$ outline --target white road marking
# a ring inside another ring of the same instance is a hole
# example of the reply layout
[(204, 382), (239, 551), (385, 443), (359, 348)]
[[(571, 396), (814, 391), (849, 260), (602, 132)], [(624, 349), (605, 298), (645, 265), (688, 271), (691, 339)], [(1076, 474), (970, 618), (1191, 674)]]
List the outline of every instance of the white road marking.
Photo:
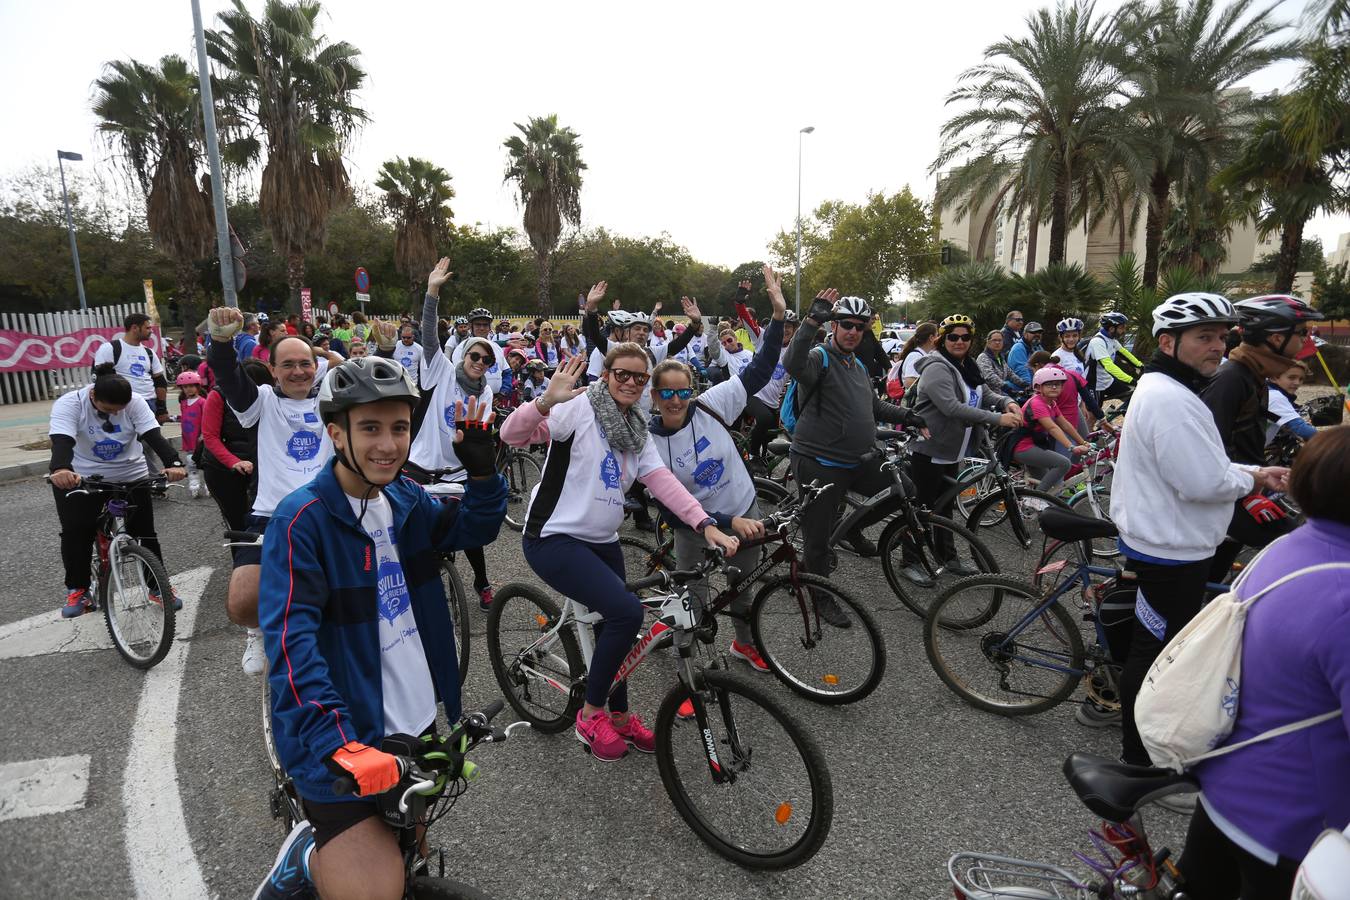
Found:
[(179, 697), (191, 637), (201, 603), (187, 601), (201, 597), (213, 569), (204, 566), (172, 577), (175, 588), (186, 600), (175, 625), (179, 638), (161, 663), (148, 671), (131, 731), (132, 741), (123, 781), (126, 847), (136, 895), (140, 898), (195, 900), (209, 895), (186, 828), (176, 768), (176, 732)]
[(63, 813), (84, 808), (89, 776), (90, 755), (76, 755), (0, 764), (0, 821)]

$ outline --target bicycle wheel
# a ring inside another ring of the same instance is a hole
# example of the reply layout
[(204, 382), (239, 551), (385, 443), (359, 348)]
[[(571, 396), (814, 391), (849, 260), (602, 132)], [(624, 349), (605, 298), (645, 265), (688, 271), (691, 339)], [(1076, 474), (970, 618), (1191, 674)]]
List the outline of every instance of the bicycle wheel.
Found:
[(551, 634), (561, 615), (558, 604), (536, 586), (520, 583), (509, 583), (496, 594), (488, 619), (486, 637), (488, 653), (495, 676), (508, 702), (520, 717), (542, 732), (558, 733), (573, 725), (584, 698), (574, 687), (587, 670), (570, 624)]
[(125, 660), (137, 668), (149, 668), (161, 661), (172, 645), (175, 629), (175, 613), (170, 582), (158, 557), (132, 540), (124, 540), (116, 544), (116, 558), (111, 561), (111, 569), (100, 585), (100, 603), (103, 607), (108, 630), (114, 646)]
[(443, 557), (440, 564), (442, 582), (450, 612), (455, 637), (460, 683), (464, 684), (467, 678), (471, 644), (469, 603), (463, 582), (453, 561)]
[(477, 888), (446, 878), (419, 876), (411, 880), (411, 896), (417, 900), (491, 900), (490, 896)]
[[(626, 580), (632, 582), (660, 571), (672, 571), (676, 570), (673, 540), (664, 543), (659, 548), (644, 540), (628, 536), (620, 536), (619, 541), (623, 554)], [(654, 588), (639, 593), (644, 596), (656, 593), (659, 589)]]
[[(1110, 499), (1109, 491), (1103, 487), (1094, 485), (1090, 490), (1086, 487), (1082, 487), (1068, 499), (1069, 509), (1082, 516), (1109, 521)], [(1101, 559), (1113, 559), (1120, 555), (1116, 537), (1094, 539), (1090, 541), (1092, 556)]]
[(887, 527), (880, 544), (882, 566), (888, 584), (905, 606), (922, 618), (926, 616), (934, 598), (957, 579), (981, 573), (996, 573), (1000, 570), (997, 560), (985, 544), (967, 528), (949, 519), (934, 515), (926, 510), (916, 512), (919, 527), (916, 531), (903, 514), (897, 516)]
[(986, 465), (982, 463), (970, 466), (958, 474), (957, 479), (958, 489), (954, 497), (955, 510), (953, 515), (964, 521), (977, 504), (986, 497), (998, 490), (998, 482), (994, 475), (986, 471), (981, 477), (975, 477), (976, 472), (988, 469)]
[(542, 477), (542, 467), (538, 460), (525, 450), (512, 450), (507, 456), (502, 472), (508, 482), (508, 500), (505, 521), (508, 527), (518, 532), (523, 530), (532, 490)]
[(1078, 626), (1058, 602), (1045, 607), (1042, 595), (1030, 584), (1008, 576), (982, 575), (956, 582), (937, 600), (924, 623), (925, 648), (932, 668), (950, 689), (976, 708), (1006, 716), (1033, 714), (1052, 708), (1070, 696), (1084, 675), (1084, 647)]
[[(874, 691), (884, 675), (887, 660), (884, 640), (873, 618), (857, 599), (823, 577), (800, 572), (795, 580), (787, 574), (769, 580), (755, 596), (750, 614), (753, 638), (757, 649), (775, 676), (796, 693), (820, 703), (834, 705), (856, 702)], [(831, 599), (850, 621), (850, 627), (842, 628), (825, 623), (814, 609), (813, 596)]]
[[(1017, 500), (1011, 515), (1004, 492), (993, 494), (977, 504), (964, 523), (991, 552), (1000, 572), (1030, 574), (1037, 557), (1032, 547), (1041, 536), (1037, 518), (1040, 507), (1051, 505), (1067, 510), (1067, 504), (1061, 499), (1035, 489), (1016, 487), (1012, 491)], [(997, 520), (995, 524), (983, 524), (992, 520)]]
[(753, 477), (756, 496), (756, 500), (762, 515), (766, 517), (777, 511), (786, 504), (796, 502), (796, 497), (785, 487), (772, 479), (761, 477)]
[(812, 858), (828, 837), (833, 811), (832, 783), (825, 759), (812, 737), (764, 692), (722, 670), (705, 670), (699, 673), (702, 704), (706, 707), (707, 731), (701, 729), (696, 719), (679, 720), (676, 709), (691, 695), (683, 684), (678, 684), (665, 697), (655, 722), (657, 764), (662, 781), (679, 815), (713, 851), (746, 868), (765, 870), (794, 868)]

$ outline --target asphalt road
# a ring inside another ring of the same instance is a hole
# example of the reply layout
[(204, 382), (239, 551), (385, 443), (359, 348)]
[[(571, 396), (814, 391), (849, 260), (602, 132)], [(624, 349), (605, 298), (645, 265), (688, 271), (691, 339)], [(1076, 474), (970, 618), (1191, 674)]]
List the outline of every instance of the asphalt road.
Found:
[[(758, 677), (810, 729), (826, 752), (833, 777), (835, 816), (828, 842), (813, 860), (792, 872), (747, 872), (711, 853), (681, 821), (663, 790), (653, 758), (633, 755), (612, 766), (593, 762), (568, 734), (548, 736), (525, 732), (509, 743), (479, 748), (482, 775), (430, 837), (446, 850), (455, 876), (497, 897), (871, 897), (934, 898), (950, 896), (945, 863), (955, 850), (976, 848), (1069, 865), (1093, 821), (1062, 780), (1059, 764), (1074, 749), (1116, 755), (1120, 731), (1085, 729), (1072, 721), (1073, 702), (1038, 716), (1007, 720), (970, 709), (942, 685), (923, 655), (920, 620), (899, 605), (875, 561), (845, 555), (835, 579), (872, 607), (890, 650), (887, 676), (875, 694), (855, 706), (829, 709), (800, 700), (767, 676)], [(30, 655), (14, 656), (13, 624), (37, 616), (55, 620), (64, 595), (51, 491), (40, 481), (0, 485), (0, 505), (9, 526), (0, 548), (0, 569), (10, 574), (0, 602), (0, 770), (8, 763), (88, 754), (87, 789), (78, 808), (17, 818), (0, 803), (0, 898), (154, 897), (147, 885), (179, 884), (165, 896), (190, 895), (194, 883), (216, 898), (248, 897), (266, 872), (283, 834), (266, 805), (271, 781), (262, 747), (260, 682), (238, 669), (244, 638), (223, 612), (228, 561), (214, 504), (178, 493), (155, 507), (170, 574), (212, 566), (203, 588), (183, 598), (196, 606), (195, 629), (166, 662), (148, 674), (130, 668), (110, 649), (78, 649), (88, 642)], [(482, 706), (499, 695), (482, 642), (483, 618), (477, 609), (465, 709)], [(658, 662), (638, 670), (632, 685), (633, 708), (651, 718), (670, 683), (671, 669)], [(531, 578), (515, 534), (505, 531), (488, 556), (493, 583)], [(1147, 816), (1156, 844), (1179, 845), (1186, 820), (1160, 810)], [(139, 727), (147, 715), (164, 719), (163, 727)], [(103, 626), (90, 618), (56, 627)], [(1000, 553), (1007, 567), (1028, 562)]]

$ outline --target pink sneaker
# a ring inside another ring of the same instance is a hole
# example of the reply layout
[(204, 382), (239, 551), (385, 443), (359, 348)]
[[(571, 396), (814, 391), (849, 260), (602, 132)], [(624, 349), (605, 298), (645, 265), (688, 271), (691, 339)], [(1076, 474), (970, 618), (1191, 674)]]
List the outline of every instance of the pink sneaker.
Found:
[(616, 734), (628, 744), (638, 751), (646, 753), (655, 753), (655, 740), (653, 732), (644, 725), (638, 715), (630, 713), (628, 720), (622, 727), (612, 722)]
[(617, 761), (627, 754), (627, 742), (616, 731), (608, 713), (601, 709), (587, 719), (583, 719), (584, 708), (578, 711), (575, 729), (576, 737), (594, 758), (601, 761)]

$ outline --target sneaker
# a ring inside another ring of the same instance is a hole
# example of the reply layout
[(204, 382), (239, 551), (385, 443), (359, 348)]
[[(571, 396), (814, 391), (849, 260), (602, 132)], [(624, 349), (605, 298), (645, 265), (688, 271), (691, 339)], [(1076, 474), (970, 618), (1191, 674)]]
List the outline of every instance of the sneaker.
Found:
[(247, 674), (256, 676), (262, 675), (266, 667), (266, 659), (263, 638), (260, 629), (249, 628), (247, 632), (246, 643), (242, 661), (243, 671)]
[(77, 589), (68, 593), (65, 605), (61, 610), (61, 617), (66, 618), (74, 618), (82, 615), (91, 608), (90, 599), (87, 589)]
[(587, 719), (583, 719), (584, 709), (578, 711), (574, 732), (577, 739), (595, 759), (608, 762), (622, 759), (627, 754), (627, 742), (617, 732), (608, 713), (603, 710), (597, 711)]
[(491, 586), (485, 587), (478, 591), (480, 599), (479, 604), (481, 610), (486, 612), (490, 610), (493, 602), (494, 596)]
[(1089, 697), (1085, 697), (1078, 707), (1075, 712), (1075, 720), (1081, 725), (1092, 728), (1101, 728), (1121, 725), (1122, 715), (1119, 709), (1112, 710), (1099, 705)]
[(934, 581), (932, 577), (928, 575), (926, 571), (916, 564), (912, 564), (902, 568), (899, 573), (904, 579), (920, 587), (929, 588), (934, 587)]
[(655, 740), (653, 732), (645, 726), (638, 715), (630, 713), (627, 721), (622, 727), (611, 721), (616, 734), (630, 746), (643, 753), (655, 753)]
[(695, 716), (695, 711), (691, 699), (686, 698), (677, 709), (676, 716), (682, 720), (692, 720)]
[(729, 651), (731, 656), (746, 661), (754, 671), (769, 674), (770, 670), (760, 654), (754, 646), (749, 644), (743, 644), (738, 641), (733, 641)]
[(281, 846), (270, 872), (252, 896), (253, 900), (279, 900), (312, 896), (313, 884), (309, 874), (309, 856), (314, 846), (313, 829), (307, 821), (301, 821), (295, 825)]
[[(173, 598), (173, 607), (175, 611), (181, 610), (183, 605), (181, 598), (171, 586), (170, 593)], [(148, 593), (150, 601), (158, 605), (162, 605), (161, 595), (156, 591), (150, 589)]]
[(959, 577), (964, 577), (977, 575), (981, 574), (982, 570), (970, 564), (963, 561), (959, 558), (954, 558), (944, 564), (943, 568), (945, 572)]
[(1174, 813), (1189, 816), (1195, 812), (1199, 797), (1199, 792), (1169, 794), (1153, 800), (1152, 804)]
[(855, 531), (845, 537), (843, 543), (860, 556), (865, 557), (874, 557), (878, 555), (878, 547), (860, 531)]
[(833, 627), (844, 629), (851, 627), (851, 619), (831, 596), (819, 594), (816, 598), (816, 609), (821, 619)]

